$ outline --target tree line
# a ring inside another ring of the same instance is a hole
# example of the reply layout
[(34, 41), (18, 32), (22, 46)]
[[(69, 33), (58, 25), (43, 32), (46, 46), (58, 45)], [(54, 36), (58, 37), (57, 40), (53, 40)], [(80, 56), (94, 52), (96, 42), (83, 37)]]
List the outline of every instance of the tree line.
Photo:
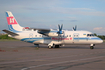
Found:
[(102, 39), (103, 40), (105, 40), (105, 35), (97, 35), (95, 32), (94, 35)]
[(105, 35), (98, 35), (97, 37), (102, 38), (100, 39), (105, 40)]

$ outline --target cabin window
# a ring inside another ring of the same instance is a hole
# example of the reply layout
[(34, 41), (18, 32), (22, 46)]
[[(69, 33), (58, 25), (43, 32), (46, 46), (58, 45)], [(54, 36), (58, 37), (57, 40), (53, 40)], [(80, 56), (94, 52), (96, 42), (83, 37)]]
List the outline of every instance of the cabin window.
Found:
[(34, 36), (37, 37), (37, 35)]
[(67, 36), (68, 38), (68, 35)]
[(78, 37), (78, 35), (74, 35), (74, 37)]
[(41, 35), (38, 36), (41, 37)]
[(71, 35), (68, 36), (71, 37)]

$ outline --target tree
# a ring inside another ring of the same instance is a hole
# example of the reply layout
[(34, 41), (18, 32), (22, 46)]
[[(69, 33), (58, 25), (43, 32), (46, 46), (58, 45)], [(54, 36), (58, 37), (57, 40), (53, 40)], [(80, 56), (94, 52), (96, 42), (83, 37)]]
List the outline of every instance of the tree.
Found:
[(94, 33), (95, 36), (98, 36), (96, 35), (98, 34)]

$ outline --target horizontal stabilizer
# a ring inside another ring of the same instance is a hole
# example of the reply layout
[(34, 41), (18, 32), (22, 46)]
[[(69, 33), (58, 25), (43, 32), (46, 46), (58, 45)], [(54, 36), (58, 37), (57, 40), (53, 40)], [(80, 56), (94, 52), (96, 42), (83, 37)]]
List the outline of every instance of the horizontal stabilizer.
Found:
[(19, 35), (15, 33), (8, 30), (1, 30), (3, 31), (10, 35), (14, 36)]

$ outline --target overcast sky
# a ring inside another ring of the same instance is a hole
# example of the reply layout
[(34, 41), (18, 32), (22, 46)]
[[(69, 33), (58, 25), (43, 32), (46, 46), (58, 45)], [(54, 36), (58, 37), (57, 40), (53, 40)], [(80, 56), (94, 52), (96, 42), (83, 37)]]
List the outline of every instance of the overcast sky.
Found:
[(26, 27), (42, 28), (58, 28), (57, 25), (59, 24), (63, 24), (63, 29), (67, 29), (72, 30), (72, 27), (76, 25), (77, 25), (78, 28), (76, 29), (81, 30), (85, 30), (90, 31), (99, 35), (105, 35), (105, 0), (0, 0), (0, 30), (7, 29), (8, 29), (6, 17), (5, 12), (7, 11), (11, 11), (18, 22), (21, 26)]

